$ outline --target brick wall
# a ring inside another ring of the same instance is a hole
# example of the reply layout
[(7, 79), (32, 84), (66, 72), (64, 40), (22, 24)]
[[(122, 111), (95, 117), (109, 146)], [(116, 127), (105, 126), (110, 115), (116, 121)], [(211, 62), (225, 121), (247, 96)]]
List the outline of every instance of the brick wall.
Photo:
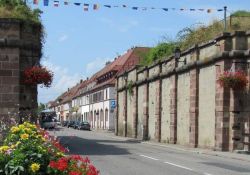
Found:
[[(181, 53), (180, 62), (177, 62), (174, 57), (167, 58), (148, 67), (142, 68), (135, 67), (126, 73), (118, 76), (117, 79), (118, 99), (122, 98), (122, 105), (118, 104), (118, 111), (123, 111), (118, 113), (117, 119), (124, 122), (117, 122), (118, 127), (121, 132), (116, 134), (131, 137), (135, 137), (160, 142), (187, 145), (193, 147), (198, 147), (214, 149), (226, 151), (232, 151), (236, 149), (249, 149), (249, 146), (244, 146), (245, 142), (249, 142), (250, 138), (249, 130), (250, 122), (250, 90), (249, 85), (245, 91), (235, 91), (231, 89), (221, 87), (217, 81), (220, 75), (225, 71), (230, 70), (234, 66), (244, 71), (250, 78), (250, 69), (247, 62), (250, 60), (249, 43), (249, 32), (237, 32), (233, 33), (225, 33), (209, 42), (197, 45)], [(126, 98), (128, 90), (127, 82), (121, 81), (131, 76), (136, 77), (137, 81), (133, 82), (132, 86), (136, 93), (130, 99)], [(133, 124), (128, 127), (127, 122), (131, 123), (133, 120)], [(187, 60), (187, 64), (182, 63), (185, 58)], [(244, 132), (249, 136), (245, 137)]]
[(22, 83), (23, 79), (22, 75), (25, 68), (30, 67), (38, 63), (39, 63), (41, 55), (40, 32), (40, 26), (36, 25), (32, 25), (26, 26), (21, 21), (12, 19), (0, 19), (0, 121), (8, 124), (12, 121), (20, 122), (20, 116), (24, 116), (31, 115), (31, 120), (35, 121), (35, 113), (37, 106), (37, 86), (31, 87), (26, 85)]

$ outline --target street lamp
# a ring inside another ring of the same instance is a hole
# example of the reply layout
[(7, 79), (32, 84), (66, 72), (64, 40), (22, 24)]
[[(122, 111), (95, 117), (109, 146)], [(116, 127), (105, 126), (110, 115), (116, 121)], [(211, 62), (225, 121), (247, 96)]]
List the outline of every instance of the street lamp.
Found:
[(179, 61), (179, 60), (181, 56), (181, 51), (179, 47), (176, 47), (174, 55), (175, 60), (178, 62), (183, 62), (185, 65), (187, 62), (185, 57), (184, 60), (185, 61)]

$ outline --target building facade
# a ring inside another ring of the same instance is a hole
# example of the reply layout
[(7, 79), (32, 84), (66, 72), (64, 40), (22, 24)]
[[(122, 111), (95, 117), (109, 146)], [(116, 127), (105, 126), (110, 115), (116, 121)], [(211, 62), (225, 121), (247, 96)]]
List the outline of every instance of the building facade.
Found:
[(90, 78), (84, 81), (81, 81), (77, 88), (73, 97), (72, 98), (72, 106), (69, 107), (72, 109), (72, 114), (70, 120), (83, 121), (88, 121), (91, 125), (92, 128), (101, 129), (114, 130), (115, 124), (114, 120), (116, 115), (115, 108), (116, 110), (116, 89), (115, 84), (117, 75), (129, 69), (140, 62), (141, 58), (141, 53), (149, 52), (149, 48), (141, 47), (137, 47), (130, 49), (123, 55), (115, 58), (113, 62), (107, 62), (104, 68), (97, 72)]

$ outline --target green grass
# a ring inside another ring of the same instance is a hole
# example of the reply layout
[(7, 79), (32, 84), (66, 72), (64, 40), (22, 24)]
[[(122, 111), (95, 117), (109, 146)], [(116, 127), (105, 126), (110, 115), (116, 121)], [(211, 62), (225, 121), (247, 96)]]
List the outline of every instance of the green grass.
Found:
[(144, 55), (143, 56), (143, 60), (141, 61), (141, 65), (146, 66), (151, 64), (156, 61), (161, 60), (163, 57), (168, 56), (173, 54), (174, 52), (175, 47), (178, 47), (183, 51), (195, 45), (196, 44), (202, 43), (211, 40), (223, 32), (231, 32), (239, 30), (243, 31), (250, 30), (250, 11), (237, 11), (227, 18), (227, 29), (228, 30), (224, 31), (224, 21), (220, 21), (216, 20), (212, 21), (208, 26), (202, 25), (193, 25), (189, 27), (187, 27), (179, 31), (176, 37), (175, 41), (168, 41), (159, 43), (156, 47), (152, 48), (148, 54)]

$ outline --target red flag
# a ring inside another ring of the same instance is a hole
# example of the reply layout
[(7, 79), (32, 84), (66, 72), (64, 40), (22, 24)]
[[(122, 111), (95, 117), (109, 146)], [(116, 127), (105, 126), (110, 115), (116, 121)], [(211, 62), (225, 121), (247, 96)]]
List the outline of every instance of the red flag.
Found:
[(99, 9), (99, 5), (98, 4), (94, 4), (93, 7), (94, 10), (98, 10)]
[(33, 0), (33, 4), (38, 5), (39, 1), (40, 0)]

